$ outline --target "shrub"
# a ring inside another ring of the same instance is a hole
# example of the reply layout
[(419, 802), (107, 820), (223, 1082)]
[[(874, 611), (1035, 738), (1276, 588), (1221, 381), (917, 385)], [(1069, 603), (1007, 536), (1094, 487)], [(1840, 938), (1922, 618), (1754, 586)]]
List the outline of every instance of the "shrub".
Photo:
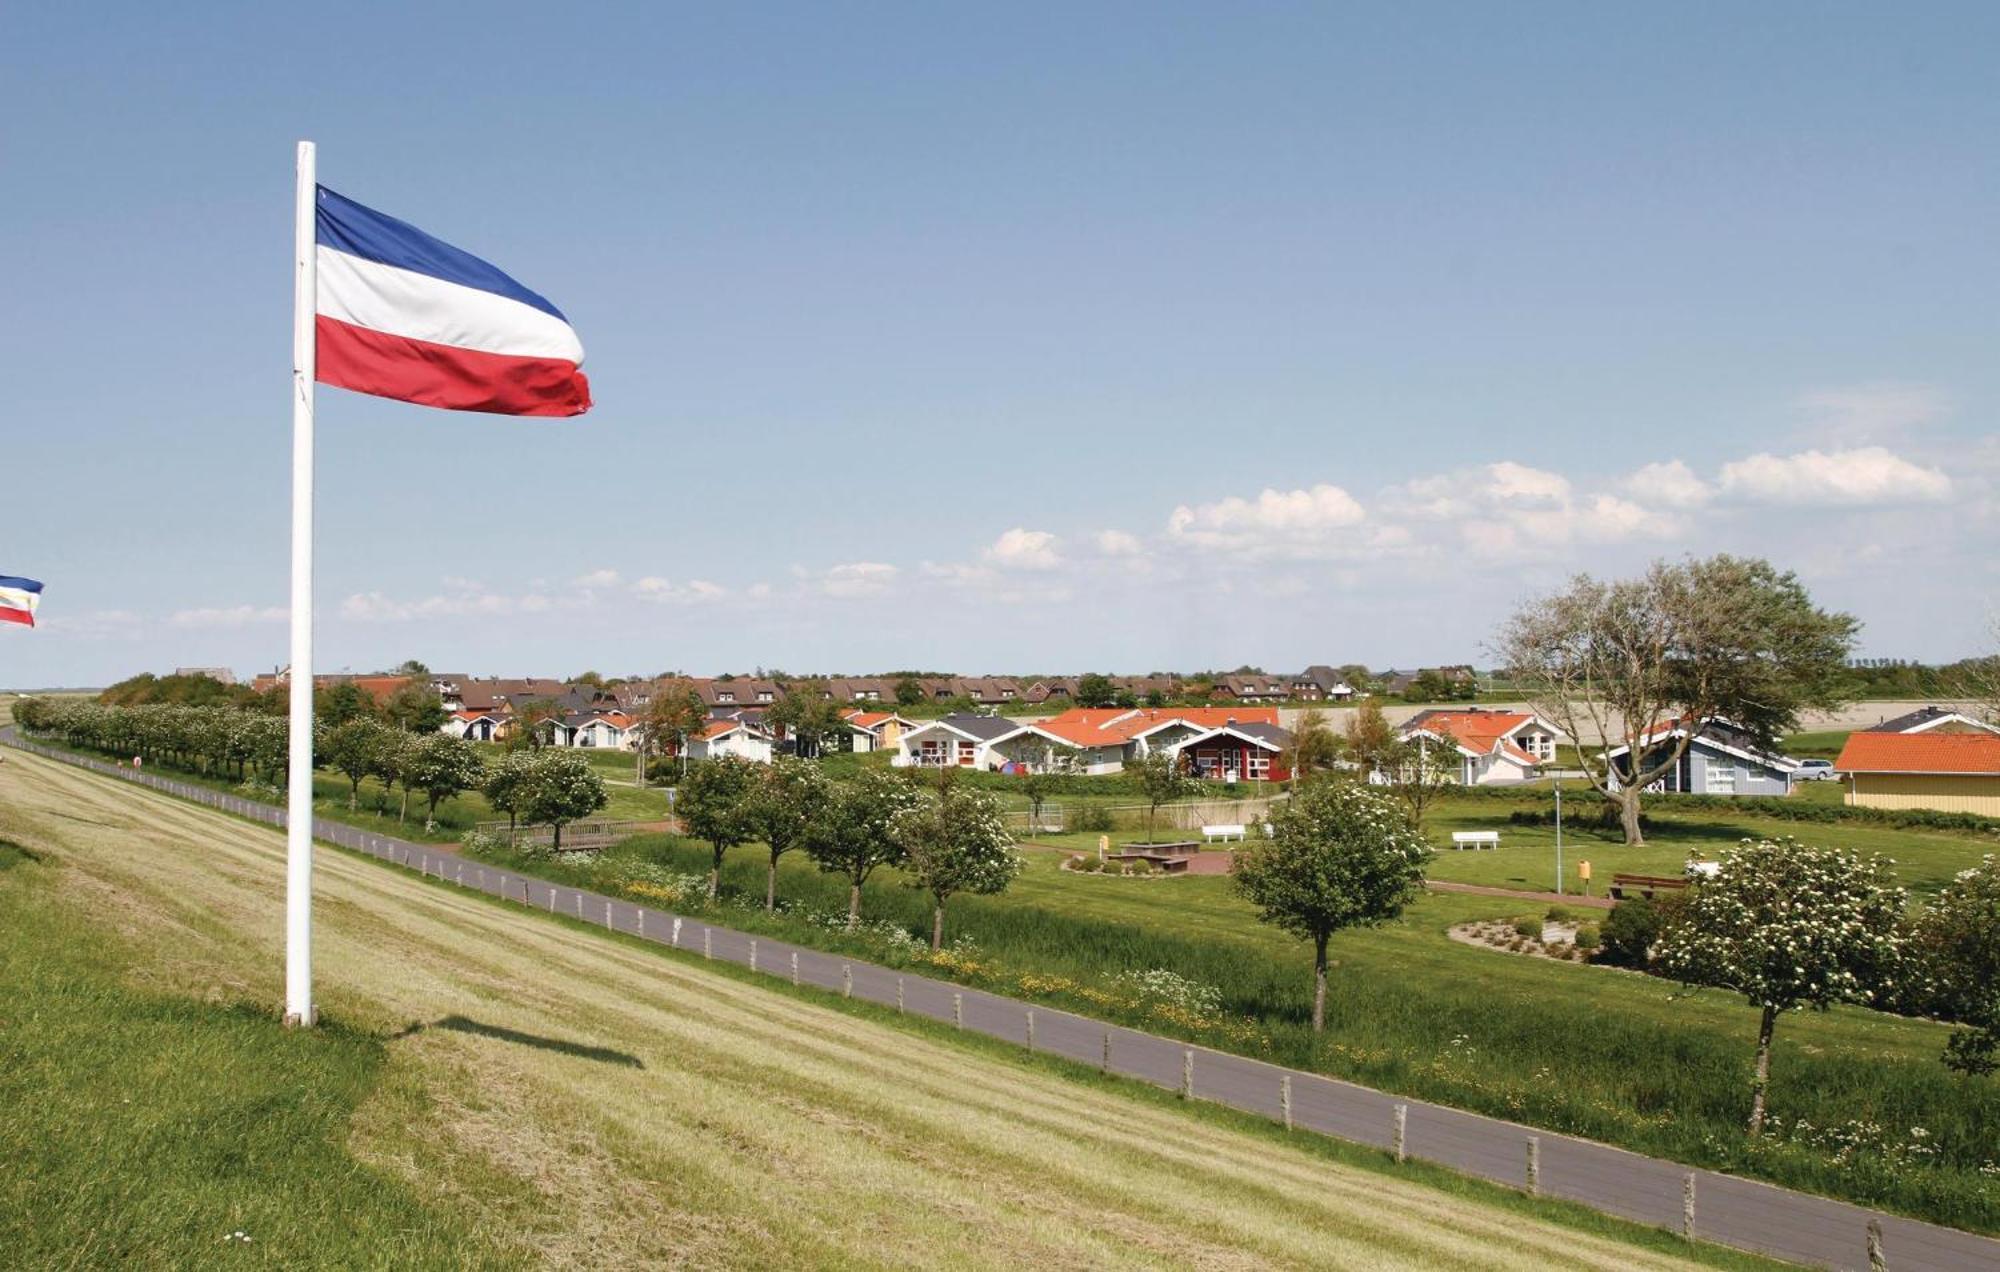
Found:
[(1568, 907), (1560, 904), (1549, 906), (1545, 916), (1549, 922), (1567, 922), (1573, 917), (1572, 912)]
[(1643, 970), (1650, 964), (1650, 951), (1665, 923), (1661, 906), (1645, 898), (1635, 897), (1621, 902), (1612, 909), (1602, 926), (1597, 961), (1617, 966)]
[(1577, 928), (1572, 942), (1576, 950), (1587, 954), (1598, 949), (1602, 939), (1598, 927), (1584, 923)]
[(1101, 805), (1084, 805), (1075, 809), (1071, 822), (1074, 830), (1081, 832), (1096, 833), (1107, 833), (1113, 829), (1113, 818), (1109, 809)]
[(1072, 870), (1087, 873), (1101, 872), (1105, 868), (1105, 864), (1093, 855), (1085, 854), (1070, 857), (1068, 863)]
[(484, 831), (475, 829), (467, 832), (460, 839), (460, 844), (468, 853), (477, 856), (485, 856), (499, 851), (505, 847), (505, 841), (500, 837)]
[(1541, 921), (1530, 917), (1524, 917), (1515, 920), (1512, 926), (1515, 933), (1524, 938), (1539, 938), (1543, 930), (1543, 925)]
[(1146, 860), (1142, 859), (1132, 863), (1132, 872), (1139, 876), (1150, 876), (1154, 871), (1152, 863)]

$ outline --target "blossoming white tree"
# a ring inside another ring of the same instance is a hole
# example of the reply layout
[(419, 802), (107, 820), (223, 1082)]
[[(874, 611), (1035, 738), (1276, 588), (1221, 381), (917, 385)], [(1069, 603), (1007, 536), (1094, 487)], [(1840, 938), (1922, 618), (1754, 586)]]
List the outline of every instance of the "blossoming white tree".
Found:
[(891, 835), (904, 850), (903, 866), (913, 886), (931, 893), (934, 909), (931, 949), (942, 949), (945, 904), (956, 893), (993, 894), (1004, 891), (1023, 866), (997, 802), (988, 794), (947, 783), (936, 802), (926, 802), (899, 812), (890, 825)]
[(1938, 895), (1914, 926), (1908, 992), (1904, 999), (1918, 1011), (1967, 1026), (1953, 1033), (1943, 1059), (1949, 1068), (1978, 1076), (2000, 1070), (2000, 858), (1988, 854), (1978, 866), (1961, 872)]
[(813, 825), (824, 813), (832, 798), (832, 785), (814, 761), (779, 755), (759, 775), (751, 795), (753, 818), (769, 849), (766, 902), (767, 911), (775, 911), (775, 892), (778, 867), (782, 856), (804, 844)]
[(1314, 943), (1313, 1031), (1324, 1030), (1328, 942), (1334, 933), (1351, 927), (1380, 925), (1395, 918), (1420, 893), (1431, 850), (1397, 801), (1346, 780), (1310, 783), (1293, 797), (1275, 819), (1272, 838), (1238, 853), (1234, 877), (1237, 890), (1260, 909), (1260, 919)]
[(1721, 854), (1717, 874), (1697, 884), (1656, 947), (1656, 965), (1662, 974), (1687, 984), (1735, 990), (1761, 1011), (1748, 1129), (1753, 1138), (1761, 1133), (1765, 1117), (1773, 1032), (1780, 1013), (1805, 1007), (1822, 1010), (1841, 1002), (1867, 1003), (1890, 991), (1901, 959), (1906, 893), (1894, 884), (1888, 860), (1781, 840), (1748, 841)]

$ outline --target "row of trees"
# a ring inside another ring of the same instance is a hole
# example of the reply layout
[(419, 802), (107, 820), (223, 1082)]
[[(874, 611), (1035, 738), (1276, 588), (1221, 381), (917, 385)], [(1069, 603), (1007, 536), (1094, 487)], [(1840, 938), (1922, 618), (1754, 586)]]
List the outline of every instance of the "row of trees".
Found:
[(903, 775), (868, 769), (849, 782), (834, 783), (810, 760), (781, 755), (765, 766), (729, 756), (696, 764), (677, 789), (676, 811), (688, 836), (707, 842), (712, 854), (708, 897), (715, 899), (726, 853), (740, 845), (761, 841), (768, 851), (765, 907), (776, 909), (778, 865), (787, 854), (800, 850), (824, 872), (839, 876), (849, 884), (848, 927), (860, 923), (863, 885), (882, 866), (899, 866), (911, 887), (927, 892), (933, 904), (931, 949), (942, 949), (946, 903), (959, 893), (992, 894), (1003, 891), (1020, 871), (1021, 862), (997, 802), (989, 794), (954, 783), (948, 769), (938, 791), (928, 792)]
[[(381, 784), (384, 800), (400, 795), (398, 820), (406, 820), (412, 794), (425, 799), (426, 829), (435, 828), (438, 804), (469, 791), (480, 791), (496, 811), (507, 814), (511, 824), (552, 825), (559, 848), (562, 825), (600, 810), (608, 800), (602, 781), (579, 752), (554, 750), (508, 752), (489, 765), (476, 745), (435, 731), (423, 735), (403, 730), (371, 714), (353, 714), (337, 723), (315, 720), (314, 760), (349, 781), (349, 810), (357, 808), (361, 784), (372, 777)], [(119, 707), (73, 699), (29, 698), (14, 706), (15, 721), (31, 732), (57, 736), (71, 745), (200, 774), (281, 787), (286, 779), (290, 749), (285, 718), (230, 707), (158, 705)]]

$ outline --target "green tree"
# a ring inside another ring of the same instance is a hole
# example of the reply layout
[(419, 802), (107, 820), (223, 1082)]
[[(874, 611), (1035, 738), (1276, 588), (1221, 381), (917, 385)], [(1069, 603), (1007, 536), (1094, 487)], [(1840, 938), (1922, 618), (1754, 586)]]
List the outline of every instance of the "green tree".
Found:
[(1342, 737), (1343, 745), (1348, 757), (1357, 765), (1364, 779), (1375, 773), (1388, 773), (1398, 758), (1399, 742), (1394, 727), (1388, 722), (1377, 699), (1369, 698), (1361, 701), (1347, 720)]
[(925, 692), (922, 684), (915, 676), (903, 676), (896, 680), (894, 686), (894, 698), (899, 707), (906, 710), (917, 706), (925, 701)]
[(1331, 772), (1340, 756), (1340, 739), (1331, 728), (1323, 711), (1316, 707), (1308, 707), (1297, 719), (1291, 731), (1292, 741), (1285, 754), (1285, 760), (1295, 787), (1301, 779), (1309, 780), (1315, 776)]
[(394, 691), (382, 706), (382, 714), (395, 727), (404, 732), (419, 735), (438, 733), (450, 717), (443, 704), (438, 692), (426, 678), (413, 677)]
[(816, 681), (801, 681), (792, 684), (766, 714), (767, 721), (784, 729), (793, 742), (794, 753), (805, 759), (817, 758), (828, 739), (845, 731), (847, 727), (839, 704), (822, 695), (820, 683)]
[(888, 832), (897, 815), (922, 803), (923, 797), (911, 782), (881, 769), (865, 769), (856, 779), (837, 785), (833, 798), (809, 831), (804, 850), (822, 872), (842, 875), (851, 884), (847, 925), (851, 929), (859, 924), (863, 885), (877, 868), (902, 861), (903, 848)]
[(933, 902), (932, 951), (942, 949), (946, 903), (956, 893), (995, 894), (1005, 890), (1023, 866), (996, 800), (990, 794), (948, 782), (936, 801), (927, 801), (897, 813), (890, 826), (891, 837), (902, 847), (909, 886), (928, 892)]
[(373, 700), (350, 681), (340, 681), (315, 692), (314, 713), (317, 719), (330, 726), (337, 727), (357, 718), (375, 718), (378, 714)]
[(814, 824), (824, 816), (832, 797), (832, 785), (815, 762), (780, 755), (759, 774), (751, 797), (753, 820), (769, 849), (766, 898), (766, 911), (775, 911), (775, 892), (779, 863), (784, 855), (805, 845)]
[[(1529, 688), (1539, 712), (1578, 744), (1589, 781), (1619, 808), (1627, 844), (1643, 844), (1640, 816), (1641, 790), (1675, 769), (1701, 724), (1722, 716), (1767, 744), (1795, 727), (1803, 709), (1835, 707), (1847, 682), (1845, 665), (1859, 623), (1849, 615), (1817, 609), (1797, 577), (1760, 560), (1721, 556), (1672, 564), (1658, 562), (1641, 578), (1607, 583), (1580, 574), (1562, 591), (1523, 605), (1503, 628), (1495, 650), (1514, 679)], [(1665, 719), (1688, 725), (1678, 739), (1647, 748), (1646, 734)], [(1623, 744), (1623, 774), (1610, 753)]]
[(524, 796), (533, 764), (534, 752), (510, 750), (504, 752), (494, 764), (490, 765), (480, 789), (482, 794), (493, 809), (507, 814), (509, 821), (509, 846), (513, 844)]
[(1034, 769), (1020, 778), (1020, 792), (1029, 801), (1030, 811), (1028, 830), (1031, 835), (1039, 832), (1043, 826), (1043, 811), (1048, 798), (1057, 788), (1057, 779), (1054, 774)]
[(1314, 984), (1311, 1019), (1315, 1034), (1324, 1030), (1329, 940), (1335, 933), (1352, 927), (1377, 926), (1394, 919), (1421, 893), (1431, 850), (1391, 799), (1351, 782), (1312, 783), (1294, 795), (1274, 819), (1272, 838), (1238, 852), (1233, 878), (1236, 890), (1258, 908), (1260, 919), (1314, 944)]
[(413, 742), (404, 779), (406, 792), (413, 787), (424, 792), (427, 800), (425, 830), (435, 830), (438, 803), (480, 786), (486, 775), (484, 764), (474, 745), (442, 733), (434, 733)]
[(1115, 687), (1107, 676), (1095, 672), (1082, 676), (1077, 682), (1076, 700), (1079, 706), (1094, 708), (1114, 706), (1117, 692)]
[(562, 827), (571, 821), (588, 816), (604, 807), (609, 800), (603, 782), (584, 756), (572, 750), (547, 748), (532, 756), (516, 794), (520, 817), (532, 824), (547, 824), (553, 828), (553, 850), (560, 852)]
[(1146, 838), (1148, 843), (1154, 842), (1154, 827), (1157, 811), (1160, 807), (1183, 798), (1198, 788), (1198, 783), (1187, 775), (1178, 758), (1163, 751), (1150, 751), (1132, 767), (1147, 805)]
[(718, 896), (720, 870), (728, 849), (752, 840), (760, 831), (755, 797), (759, 779), (756, 764), (737, 756), (723, 756), (697, 763), (677, 787), (674, 808), (686, 835), (708, 842), (713, 856), (707, 896), (712, 903)]
[(1822, 1011), (1838, 1002), (1869, 1002), (1892, 989), (1900, 961), (1906, 893), (1894, 884), (1890, 863), (1881, 858), (1807, 846), (1793, 840), (1763, 840), (1724, 850), (1715, 876), (1697, 883), (1659, 938), (1655, 962), (1661, 974), (1690, 985), (1716, 987), (1739, 992), (1760, 1014), (1748, 1132), (1759, 1136), (1765, 1119), (1772, 1037), (1779, 1014), (1804, 1007)]
[(426, 664), (416, 659), (408, 659), (397, 666), (392, 674), (421, 678), (427, 677), (432, 673)]
[(688, 737), (701, 733), (708, 723), (708, 709), (692, 682), (682, 677), (660, 681), (650, 696), (643, 719), (642, 736), (642, 754), (647, 752), (681, 757), (685, 773)]
[(1402, 805), (1412, 830), (1423, 831), (1425, 815), (1441, 797), (1460, 784), (1462, 765), (1456, 743), (1447, 738), (1419, 731), (1408, 739), (1393, 743), (1387, 755), (1384, 771), (1391, 778), (1391, 788)]
[(385, 729), (371, 717), (357, 716), (331, 728), (322, 751), (325, 763), (348, 778), (350, 785), (349, 811), (357, 807), (359, 785), (373, 770), (386, 733)]
[[(386, 802), (393, 794), (398, 783), (405, 781), (415, 739), (412, 735), (390, 727), (383, 727), (380, 733), (374, 752), (370, 771), (383, 784), (382, 798), (377, 807), (386, 812)], [(410, 789), (405, 782), (399, 812), (399, 823), (406, 820)]]
[(1943, 1059), (1948, 1067), (1967, 1074), (1986, 1075), (2000, 1068), (2000, 858), (1987, 854), (1978, 866), (1959, 873), (1921, 914), (1910, 936), (1907, 1004), (1916, 1011), (1966, 1026), (1952, 1034)]
[(562, 717), (562, 709), (552, 700), (532, 699), (511, 705), (514, 722), (508, 736), (508, 747), (538, 750), (550, 744), (552, 728)]

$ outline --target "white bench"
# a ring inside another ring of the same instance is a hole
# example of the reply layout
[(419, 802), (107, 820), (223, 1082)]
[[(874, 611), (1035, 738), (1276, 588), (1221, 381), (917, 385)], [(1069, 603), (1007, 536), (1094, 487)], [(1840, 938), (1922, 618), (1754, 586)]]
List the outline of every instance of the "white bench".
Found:
[(1246, 837), (1246, 826), (1239, 824), (1228, 824), (1224, 825), (1206, 825), (1201, 828), (1206, 842), (1230, 841), (1244, 841)]
[(1482, 849), (1497, 849), (1499, 845), (1499, 831), (1464, 831), (1452, 832), (1451, 837), (1455, 849), (1462, 850), (1467, 848)]

